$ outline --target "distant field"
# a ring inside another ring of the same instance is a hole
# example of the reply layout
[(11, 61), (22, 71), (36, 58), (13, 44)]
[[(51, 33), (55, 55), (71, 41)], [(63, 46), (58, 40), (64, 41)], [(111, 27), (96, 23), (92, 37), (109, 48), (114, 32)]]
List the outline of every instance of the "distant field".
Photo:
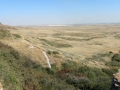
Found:
[(105, 65), (104, 64), (103, 61), (109, 61), (109, 58), (105, 57), (103, 58), (104, 60), (102, 61), (91, 61), (91, 59), (87, 59), (86, 61), (86, 58), (93, 58), (94, 55), (101, 54), (106, 54), (110, 52), (110, 51), (115, 53), (119, 52), (120, 48), (120, 25), (85, 25), (81, 26), (50, 26), (38, 27), (40, 26), (32, 27), (18, 27), (17, 30), (11, 30), (12, 33), (17, 33), (23, 36), (21, 37), (28, 42), (43, 48), (47, 51), (48, 50), (55, 50), (61, 53), (67, 57), (69, 59), (74, 60), (78, 62), (82, 62), (88, 64), (88, 65), (90, 64), (97, 65), (101, 67)]

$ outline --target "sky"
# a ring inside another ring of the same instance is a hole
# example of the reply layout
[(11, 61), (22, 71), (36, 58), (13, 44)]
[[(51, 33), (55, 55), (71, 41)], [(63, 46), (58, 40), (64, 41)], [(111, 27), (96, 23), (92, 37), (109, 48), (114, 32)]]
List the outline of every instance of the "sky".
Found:
[(4, 24), (11, 25), (57, 25), (74, 24), (85, 24), (104, 23), (120, 23), (120, 0), (0, 0), (0, 22)]

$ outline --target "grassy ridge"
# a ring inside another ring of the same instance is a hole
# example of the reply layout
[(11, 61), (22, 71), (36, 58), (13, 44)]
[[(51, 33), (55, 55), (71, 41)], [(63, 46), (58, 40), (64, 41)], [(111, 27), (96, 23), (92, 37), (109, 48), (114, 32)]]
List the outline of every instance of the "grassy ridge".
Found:
[[(35, 62), (34, 62), (29, 58), (22, 55), (21, 55), (11, 47), (8, 46), (1, 43), (0, 44), (0, 74), (0, 78), (2, 82), (3, 86), (5, 90), (57, 90), (55, 89), (59, 90), (59, 88), (61, 88), (60, 90), (70, 90), (71, 86), (69, 85), (65, 82), (59, 79), (50, 74), (47, 73), (49, 72), (53, 72), (48, 69), (44, 68), (39, 64)], [(74, 88), (73, 86), (73, 90), (75, 90)]]

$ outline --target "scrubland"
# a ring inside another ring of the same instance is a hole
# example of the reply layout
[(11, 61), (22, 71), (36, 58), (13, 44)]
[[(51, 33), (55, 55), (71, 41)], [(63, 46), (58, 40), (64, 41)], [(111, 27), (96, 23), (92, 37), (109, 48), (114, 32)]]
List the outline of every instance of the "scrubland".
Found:
[[(120, 30), (119, 32), (120, 26), (118, 25), (82, 25), (80, 26), (42, 26), (20, 27), (16, 29), (18, 30), (12, 30), (11, 32), (17, 33), (23, 36), (22, 37), (22, 38), (24, 41), (41, 48), (45, 50), (46, 52), (49, 51), (56, 51), (60, 53), (61, 58), (58, 58), (62, 60), (56, 60), (58, 61), (54, 62), (57, 58), (52, 61), (51, 62), (51, 63), (55, 63), (59, 65), (60, 65), (61, 62), (63, 62), (68, 59), (76, 62), (79, 63), (91, 66), (106, 68), (104, 61), (105, 62), (110, 61), (109, 57), (107, 57), (107, 55), (109, 52), (118, 53), (119, 51), (120, 45), (119, 47), (120, 42), (119, 38)], [(106, 54), (106, 56), (103, 57), (101, 58), (105, 60), (96, 60), (94, 56), (100, 56), (100, 54)], [(55, 58), (50, 55), (49, 56), (51, 58)], [(20, 43), (22, 44), (21, 41)], [(26, 47), (25, 48), (26, 50)]]
[[(70, 26), (34, 26), (14, 27), (10, 27), (5, 28), (5, 26), (0, 29), (0, 69), (1, 75), (0, 73), (0, 78), (5, 90), (80, 90), (78, 89), (85, 90), (110, 90), (112, 74), (116, 72), (120, 67), (120, 45), (119, 47), (120, 41), (120, 25), (110, 24), (112, 25), (92, 25)], [(49, 57), (52, 68), (48, 68), (48, 65), (46, 59), (41, 51), (45, 51)]]

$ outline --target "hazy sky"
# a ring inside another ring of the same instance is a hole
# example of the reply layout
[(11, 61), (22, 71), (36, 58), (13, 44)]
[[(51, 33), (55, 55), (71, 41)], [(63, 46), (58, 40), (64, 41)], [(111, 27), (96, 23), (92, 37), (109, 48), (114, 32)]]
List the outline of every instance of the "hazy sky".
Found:
[(75, 24), (94, 23), (119, 23), (120, 21), (120, 0), (0, 0), (0, 22), (4, 23), (2, 24), (17, 25), (36, 25), (53, 24)]

